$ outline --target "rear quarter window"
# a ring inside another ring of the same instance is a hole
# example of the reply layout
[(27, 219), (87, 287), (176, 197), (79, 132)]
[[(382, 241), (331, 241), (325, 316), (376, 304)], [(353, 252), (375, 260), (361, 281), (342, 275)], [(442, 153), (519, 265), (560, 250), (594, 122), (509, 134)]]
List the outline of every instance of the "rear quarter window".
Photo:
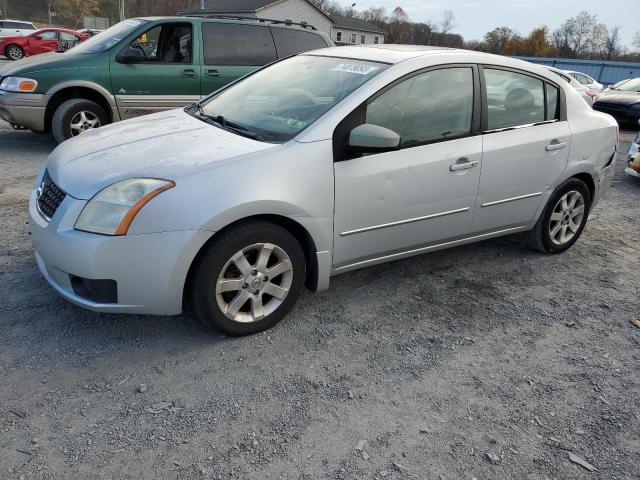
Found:
[(204, 57), (205, 64), (209, 65), (232, 66), (262, 66), (277, 59), (275, 47), (269, 26), (215, 23), (211, 22), (202, 24)]
[(315, 33), (290, 29), (276, 28), (271, 28), (272, 31), (278, 56), (280, 58), (299, 53), (321, 48), (327, 48), (326, 42), (322, 36)]

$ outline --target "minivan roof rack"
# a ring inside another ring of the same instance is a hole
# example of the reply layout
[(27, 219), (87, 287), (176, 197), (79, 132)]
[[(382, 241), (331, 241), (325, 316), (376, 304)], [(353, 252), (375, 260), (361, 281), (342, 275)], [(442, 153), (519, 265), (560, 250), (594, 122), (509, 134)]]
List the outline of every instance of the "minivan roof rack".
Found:
[(219, 14), (212, 14), (204, 13), (190, 12), (181, 16), (204, 18), (224, 19), (241, 20), (246, 20), (263, 23), (276, 24), (280, 24), (290, 26), (297, 26), (314, 30), (317, 30), (316, 27), (306, 22), (294, 22), (291, 20), (281, 20), (242, 16)]

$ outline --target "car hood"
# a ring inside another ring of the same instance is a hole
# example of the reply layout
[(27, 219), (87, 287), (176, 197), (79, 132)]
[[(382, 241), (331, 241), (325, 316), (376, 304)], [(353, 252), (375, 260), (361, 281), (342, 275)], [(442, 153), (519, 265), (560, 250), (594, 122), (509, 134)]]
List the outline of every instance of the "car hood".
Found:
[[(18, 61), (6, 63), (0, 66), (0, 77), (18, 75), (32, 74), (41, 72), (45, 72), (56, 69), (73, 68), (77, 68), (89, 65), (93, 65), (97, 60), (94, 54), (80, 54), (69, 50), (66, 52), (49, 52), (37, 55), (26, 57)], [(0, 37), (0, 42), (4, 40), (5, 37)], [(69, 62), (73, 62), (70, 66)]]
[(196, 170), (230, 159), (238, 159), (254, 153), (277, 148), (281, 146), (253, 140), (205, 123), (179, 109), (136, 118), (88, 131), (59, 145), (47, 159), (47, 168), (51, 177), (60, 188), (73, 197), (80, 199), (88, 199), (102, 189), (120, 180), (138, 177), (162, 178), (172, 180)]
[(605, 91), (599, 94), (596, 99), (596, 102), (604, 102), (614, 104), (619, 104), (628, 105), (640, 102), (640, 92), (629, 92), (613, 90), (608, 90), (610, 91)]

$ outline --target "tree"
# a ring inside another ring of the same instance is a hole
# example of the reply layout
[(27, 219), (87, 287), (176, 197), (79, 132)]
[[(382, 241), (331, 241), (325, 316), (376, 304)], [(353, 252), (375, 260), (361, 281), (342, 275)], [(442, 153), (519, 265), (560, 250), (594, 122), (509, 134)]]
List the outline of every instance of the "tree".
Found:
[(599, 30), (600, 28), (596, 15), (591, 15), (585, 11), (581, 11), (575, 18), (571, 18), (565, 21), (552, 35), (554, 46), (559, 50), (561, 55), (568, 55), (578, 57), (587, 55), (593, 49), (593, 43), (598, 41)]
[(633, 42), (632, 43), (633, 46), (636, 52), (640, 53), (640, 31), (639, 31), (635, 33)]
[(398, 6), (392, 12), (389, 22), (389, 34), (388, 43), (409, 43), (409, 38), (410, 28), (408, 22), (408, 16), (402, 8)]
[(58, 18), (73, 28), (79, 28), (82, 24), (83, 17), (97, 14), (100, 10), (100, 6), (97, 0), (53, 0), (51, 9), (55, 11)]
[(442, 19), (440, 23), (440, 33), (438, 43), (438, 45), (445, 45), (445, 39), (450, 31), (454, 29), (456, 25), (455, 22), (455, 16), (451, 10), (446, 10), (443, 14)]
[(321, 10), (331, 15), (338, 15), (342, 16), (345, 14), (344, 10), (336, 1), (332, 0), (310, 0), (313, 4)]
[(506, 26), (498, 27), (484, 35), (483, 46), (485, 50), (491, 53), (500, 54), (506, 51), (506, 47), (509, 42), (518, 37), (518, 33)]

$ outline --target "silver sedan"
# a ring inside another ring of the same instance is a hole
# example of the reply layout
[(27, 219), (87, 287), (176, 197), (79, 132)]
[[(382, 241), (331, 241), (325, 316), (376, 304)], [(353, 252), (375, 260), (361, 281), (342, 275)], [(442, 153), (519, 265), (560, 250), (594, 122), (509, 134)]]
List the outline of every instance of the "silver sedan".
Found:
[(259, 70), (187, 108), (147, 116), (91, 130), (59, 145), (42, 167), (31, 196), (29, 214), (34, 250), (42, 274), (61, 295), (78, 305), (97, 311), (174, 315), (181, 313), (186, 304), (205, 324), (233, 335), (252, 334), (274, 325), (293, 307), (304, 285), (314, 291), (327, 289), (331, 275), (517, 232), (526, 232), (532, 248), (555, 255), (568, 249), (579, 239), (591, 210), (611, 184), (618, 132), (617, 123), (608, 115), (591, 110), (570, 85), (545, 68), (517, 60), (470, 51), (410, 46), (381, 45), (331, 48), (294, 56)]

